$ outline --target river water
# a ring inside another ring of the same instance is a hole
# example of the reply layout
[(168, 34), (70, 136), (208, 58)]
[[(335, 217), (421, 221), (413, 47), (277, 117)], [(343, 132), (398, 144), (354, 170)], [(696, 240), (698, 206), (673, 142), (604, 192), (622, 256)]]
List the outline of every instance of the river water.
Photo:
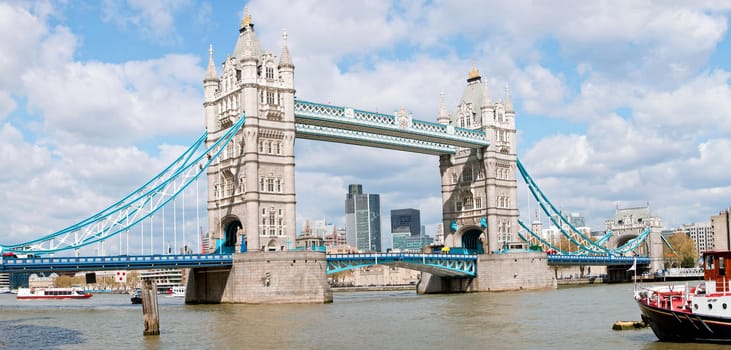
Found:
[(87, 300), (19, 301), (11, 294), (0, 295), (0, 349), (7, 349), (257, 349), (563, 349), (717, 349), (719, 345), (659, 343), (649, 328), (629, 331), (612, 331), (612, 324), (618, 320), (640, 320), (640, 314), (632, 298), (632, 284), (598, 284), (575, 287), (562, 287), (556, 290), (438, 295), (417, 295), (414, 291), (340, 292), (334, 294), (334, 303), (323, 305), (185, 305), (182, 298), (160, 296), (160, 336), (143, 336), (142, 306), (130, 304), (128, 295), (97, 294)]

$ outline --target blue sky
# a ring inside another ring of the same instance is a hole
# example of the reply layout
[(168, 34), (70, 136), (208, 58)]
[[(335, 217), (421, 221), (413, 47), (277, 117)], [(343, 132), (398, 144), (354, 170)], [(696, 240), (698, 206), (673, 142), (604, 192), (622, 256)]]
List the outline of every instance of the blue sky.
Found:
[[(601, 1), (534, 2), (530, 1), (416, 1), (412, 2), (326, 1), (196, 1), (190, 0), (0, 1), (0, 158), (4, 170), (0, 176), (0, 244), (22, 241), (53, 232), (105, 207), (151, 177), (203, 131), (202, 81), (210, 43), (218, 64), (233, 50), (244, 6), (249, 6), (262, 45), (279, 55), (282, 31), (288, 31), (288, 44), (296, 69), (297, 98), (389, 113), (404, 106), (418, 119), (435, 121), (442, 90), (450, 113), (454, 111), (472, 64), (480, 70), (495, 99), (502, 99), (508, 83), (517, 113), (519, 157), (548, 196), (563, 210), (582, 213), (594, 230), (604, 230), (603, 221), (612, 216), (616, 207), (650, 206), (668, 228), (706, 220), (730, 205), (731, 113), (729, 14), (731, 2)], [(442, 211), (437, 158), (400, 152), (297, 140), (297, 181), (298, 221), (324, 218), (343, 226), (343, 202), (348, 183), (361, 183), (367, 192), (380, 193), (384, 228), (391, 208), (419, 208), (428, 232), (432, 233)], [(528, 220), (534, 207), (525, 188), (519, 187), (521, 218)]]

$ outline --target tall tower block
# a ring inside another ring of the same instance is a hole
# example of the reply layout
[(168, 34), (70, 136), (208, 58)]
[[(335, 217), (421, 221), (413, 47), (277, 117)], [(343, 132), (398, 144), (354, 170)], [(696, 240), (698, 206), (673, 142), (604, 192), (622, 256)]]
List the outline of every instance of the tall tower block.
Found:
[(222, 75), (218, 78), (211, 50), (208, 69), (204, 81), (204, 100), (205, 122), (208, 132), (207, 144), (215, 142), (238, 118), (246, 117), (245, 124), (216, 162), (209, 167), (207, 174), (209, 186), (208, 209), (208, 227), (217, 252), (226, 253), (252, 251), (284, 251), (294, 246), (296, 231), (295, 225), (294, 150), (294, 67), (287, 45), (285, 32), (279, 61), (270, 51), (264, 51), (256, 35), (251, 16), (247, 13), (241, 24), (237, 41), (232, 54), (226, 56), (222, 64)]
[(444, 155), (440, 157), (440, 169), (442, 181), (443, 225), (445, 229), (445, 245), (452, 247), (461, 247), (487, 253), (507, 247), (509, 243), (517, 240), (518, 219), (516, 173), (517, 168), (515, 114), (507, 86), (504, 101), (492, 102), (487, 85), (482, 83), (482, 79), (477, 69), (473, 68), (468, 75), (467, 84), (454, 114), (450, 116), (442, 104), (437, 121), (456, 127), (483, 131), (491, 142), (489, 147), (482, 149), (458, 149), (456, 155)]
[(233, 262), (231, 269), (213, 268), (193, 268), (189, 274), (185, 303), (326, 303), (332, 301), (332, 293), (327, 282), (325, 253), (293, 251), (296, 234), (294, 150), (295, 131), (294, 114), (294, 66), (287, 44), (287, 35), (283, 33), (281, 53), (278, 59), (269, 51), (264, 51), (256, 35), (251, 15), (246, 11), (233, 52), (225, 57), (219, 78), (211, 47), (208, 67), (203, 82), (205, 124), (208, 132), (207, 145), (214, 143), (240, 118), (246, 118), (243, 126), (207, 171), (209, 196), (207, 206), (209, 235), (216, 253), (232, 254)]

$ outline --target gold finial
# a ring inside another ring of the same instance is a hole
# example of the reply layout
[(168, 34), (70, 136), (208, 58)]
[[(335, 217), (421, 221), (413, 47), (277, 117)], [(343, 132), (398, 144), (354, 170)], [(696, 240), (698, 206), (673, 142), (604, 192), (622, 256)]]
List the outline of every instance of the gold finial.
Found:
[(468, 79), (469, 80), (476, 78), (480, 78), (480, 74), (478, 69), (473, 65), (471, 71), (469, 72)]
[(244, 28), (251, 24), (252, 24), (252, 19), (247, 6), (247, 7), (244, 8), (244, 17), (242, 21), (241, 22), (241, 28)]

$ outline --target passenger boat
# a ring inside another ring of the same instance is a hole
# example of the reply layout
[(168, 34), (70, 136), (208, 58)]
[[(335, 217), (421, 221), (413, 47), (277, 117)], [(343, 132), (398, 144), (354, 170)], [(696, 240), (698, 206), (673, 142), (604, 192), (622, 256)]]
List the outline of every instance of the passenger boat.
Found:
[(35, 299), (86, 299), (92, 297), (93, 294), (85, 292), (83, 290), (75, 288), (19, 288), (16, 297), (18, 300)]
[(184, 286), (173, 286), (168, 292), (168, 296), (177, 297), (185, 297), (185, 291), (186, 287)]
[(660, 341), (689, 342), (731, 343), (731, 288), (729, 279), (731, 278), (731, 251), (707, 251), (703, 253), (704, 271), (704, 281), (695, 286), (690, 288), (686, 285), (674, 285), (646, 288), (635, 288), (634, 297), (640, 309), (643, 321), (647, 323)]

